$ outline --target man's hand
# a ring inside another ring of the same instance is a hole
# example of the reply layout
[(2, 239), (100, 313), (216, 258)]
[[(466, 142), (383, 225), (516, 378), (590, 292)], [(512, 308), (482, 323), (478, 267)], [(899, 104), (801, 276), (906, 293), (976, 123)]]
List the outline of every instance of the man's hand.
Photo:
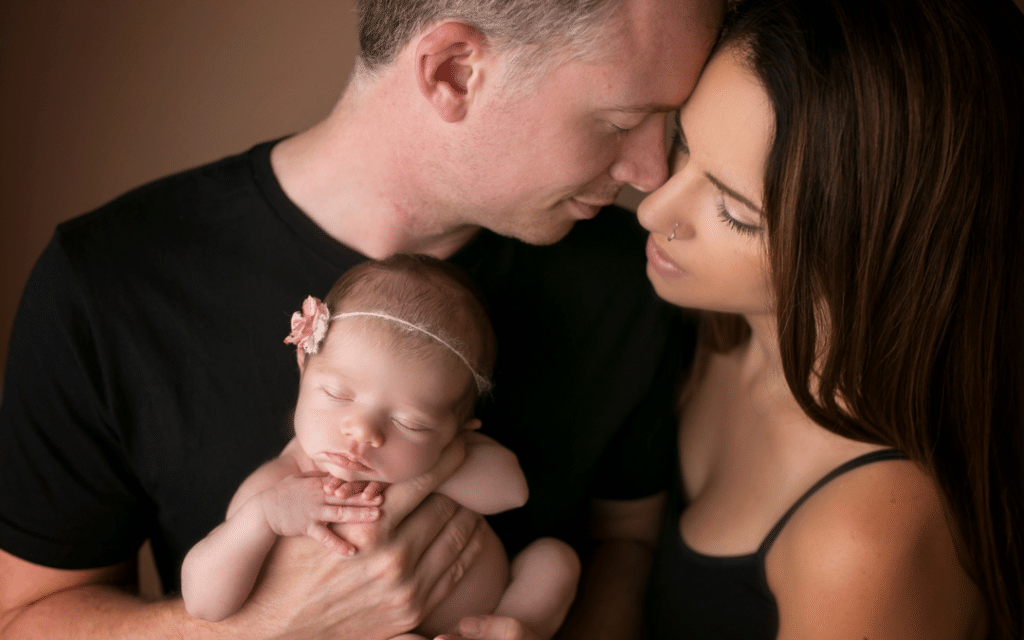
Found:
[(337, 535), (355, 544), (361, 551), (351, 558), (326, 553), (320, 545), (304, 537), (280, 538), (269, 556), (257, 587), (241, 612), (224, 622), (250, 637), (386, 639), (411, 630), (451, 591), (481, 550), (480, 517), (444, 497), (430, 493), (462, 463), (463, 449), (460, 439), (453, 440), (434, 469), (415, 479), (389, 486), (379, 520), (375, 523), (332, 525)]
[(465, 618), (460, 621), (458, 629), (460, 635), (450, 635), (438, 636), (437, 640), (544, 640), (513, 618), (496, 616), (476, 616)]

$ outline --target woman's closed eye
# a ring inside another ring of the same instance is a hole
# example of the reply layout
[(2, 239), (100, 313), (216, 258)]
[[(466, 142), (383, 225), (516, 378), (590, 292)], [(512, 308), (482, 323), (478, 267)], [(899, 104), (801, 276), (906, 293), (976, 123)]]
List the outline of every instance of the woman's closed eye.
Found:
[(757, 235), (762, 229), (762, 227), (742, 222), (734, 217), (726, 206), (724, 195), (719, 200), (717, 205), (719, 218), (734, 230), (742, 234), (752, 236)]

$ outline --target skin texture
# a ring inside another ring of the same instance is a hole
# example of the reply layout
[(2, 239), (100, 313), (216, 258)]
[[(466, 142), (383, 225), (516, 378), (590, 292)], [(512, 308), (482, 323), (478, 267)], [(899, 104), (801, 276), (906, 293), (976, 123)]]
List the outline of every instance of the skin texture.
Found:
[[(749, 341), (726, 353), (710, 353), (682, 417), (679, 446), (684, 488), (690, 501), (680, 520), (680, 535), (694, 549), (707, 555), (732, 556), (753, 553), (777, 520), (817, 480), (848, 459), (882, 447), (844, 439), (816, 425), (801, 411), (783, 378), (773, 309), (764, 262), (765, 248), (760, 213), (765, 158), (772, 134), (772, 110), (761, 85), (732, 50), (726, 49), (712, 58), (694, 94), (679, 114), (687, 145), (676, 149), (673, 177), (640, 206), (639, 219), (651, 232), (648, 273), (659, 295), (678, 305), (743, 314), (753, 331)], [(766, 558), (767, 578), (780, 612), (779, 638), (970, 638), (983, 636), (981, 598), (958, 561), (935, 484), (924, 471), (906, 460), (875, 463), (845, 474), (812, 496), (785, 527)]]
[[(503, 60), (476, 31), (457, 23), (431, 25), (407, 44), (392, 67), (375, 80), (351, 86), (326, 120), (276, 146), (270, 160), (287, 196), (331, 237), (373, 259), (397, 253), (423, 253), (444, 258), (456, 252), (483, 227), (534, 243), (552, 243), (565, 235), (575, 220), (592, 216), (626, 184), (650, 191), (665, 181), (664, 116), (687, 98), (716, 37), (724, 3), (707, 0), (625, 0), (621, 19), (600, 43), (603, 55), (596, 64), (567, 63), (539, 81), (531, 95), (508, 101), (510, 88), (502, 83)], [(432, 492), (457, 466), (444, 456), (426, 475), (388, 488), (388, 510), (377, 523), (353, 529), (345, 535), (361, 552), (346, 559), (305, 538), (283, 538), (273, 547), (254, 595), (237, 615), (217, 626), (190, 618), (179, 599), (149, 604), (138, 597), (128, 579), (134, 563), (77, 571), (51, 570), (0, 552), (0, 571), (10, 578), (0, 590), (0, 637), (189, 637), (388, 638), (408, 628), (448, 594), (480, 550), (479, 517)], [(633, 555), (650, 554), (645, 540), (620, 522), (642, 508), (646, 519), (658, 517), (656, 505), (643, 502), (594, 508), (597, 548), (629, 548), (618, 566), (587, 574), (595, 578), (569, 619), (586, 614), (593, 627), (610, 636), (621, 611), (621, 589), (635, 590)], [(536, 638), (514, 620), (491, 620), (477, 631), (462, 629), (469, 638)]]

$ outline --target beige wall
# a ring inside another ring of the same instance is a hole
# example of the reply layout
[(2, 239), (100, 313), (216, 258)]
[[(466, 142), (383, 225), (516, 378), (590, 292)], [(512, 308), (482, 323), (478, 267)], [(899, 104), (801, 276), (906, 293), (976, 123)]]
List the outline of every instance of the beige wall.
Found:
[(151, 2), (120, 0), (69, 2), (57, 0), (6, 0), (0, 4), (0, 363), (6, 362), (8, 339), (17, 303), (31, 267), (58, 224), (150, 179), (245, 149), (259, 141), (302, 129), (324, 116), (340, 94), (356, 51), (354, 0), (182, 0)]

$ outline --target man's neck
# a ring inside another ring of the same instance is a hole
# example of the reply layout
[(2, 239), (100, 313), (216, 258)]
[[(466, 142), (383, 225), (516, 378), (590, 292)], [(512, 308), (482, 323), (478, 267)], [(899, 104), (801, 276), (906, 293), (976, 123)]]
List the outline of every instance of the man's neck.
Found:
[(277, 144), (271, 152), (271, 166), (284, 192), (300, 210), (334, 239), (368, 257), (378, 259), (397, 253), (421, 253), (444, 259), (468, 244), (479, 231), (479, 227), (464, 225), (441, 213), (445, 208), (423, 184), (417, 169), (420, 164), (408, 161), (419, 153), (427, 160), (427, 151), (399, 143), (395, 138), (394, 124), (378, 122), (375, 111), (361, 105), (347, 94), (328, 118), (311, 128)]

